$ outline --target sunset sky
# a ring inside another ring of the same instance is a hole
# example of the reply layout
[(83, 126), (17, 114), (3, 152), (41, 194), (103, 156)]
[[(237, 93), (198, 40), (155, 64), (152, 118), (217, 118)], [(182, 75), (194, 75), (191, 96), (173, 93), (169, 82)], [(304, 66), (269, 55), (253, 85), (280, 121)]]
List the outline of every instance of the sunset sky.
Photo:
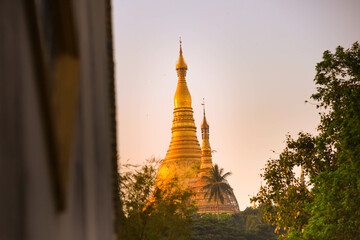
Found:
[(179, 54), (179, 35), (183, 42), (183, 56), (188, 66), (187, 77), (187, 84), (192, 97), (192, 104), (199, 142), (202, 116), (201, 98), (205, 98), (207, 118), (210, 128), (210, 143), (213, 150), (213, 162), (234, 174), (228, 179), (235, 192), (241, 210), (250, 205), (249, 198), (258, 191), (262, 180), (259, 175), (268, 158), (276, 158), (285, 146), (284, 140), (287, 133), (295, 136), (300, 131), (315, 133), (319, 117), (314, 105), (304, 103), (316, 89), (313, 81), (316, 63), (321, 61), (323, 52), (328, 49), (334, 51), (339, 44), (348, 49), (354, 41), (360, 41), (360, 0), (317, 0), (286, 1), (264, 0), (228, 0), (164, 1), (113, 0), (113, 22), (117, 92), (119, 153), (121, 162), (141, 163), (146, 159), (151, 157), (164, 158), (170, 142), (173, 113), (173, 99), (177, 83), (175, 67)]

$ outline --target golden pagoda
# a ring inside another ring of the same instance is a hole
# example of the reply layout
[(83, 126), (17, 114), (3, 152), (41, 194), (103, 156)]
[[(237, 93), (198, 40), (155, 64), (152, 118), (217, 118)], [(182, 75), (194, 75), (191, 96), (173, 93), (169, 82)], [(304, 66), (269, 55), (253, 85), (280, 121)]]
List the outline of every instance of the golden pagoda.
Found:
[[(209, 140), (209, 126), (207, 123), (205, 115), (205, 107), (203, 122), (201, 127), (202, 131), (202, 149), (200, 146), (196, 133), (196, 127), (193, 115), (191, 96), (187, 86), (186, 79), (187, 66), (184, 60), (182, 51), (181, 40), (180, 42), (180, 52), (178, 61), (176, 65), (176, 69), (178, 77), (177, 87), (174, 98), (174, 103), (173, 122), (171, 130), (172, 134), (170, 145), (166, 155), (158, 169), (156, 180), (156, 185), (161, 188), (161, 185), (170, 181), (176, 178), (181, 188), (194, 191), (196, 193), (195, 197), (196, 203), (199, 208), (199, 212), (204, 213), (216, 213), (217, 209), (214, 201), (208, 202), (204, 197), (205, 192), (201, 189), (206, 184), (201, 176), (209, 176), (213, 167), (211, 150)], [(233, 194), (224, 196), (224, 204), (220, 204), (219, 208), (219, 212), (234, 213), (239, 212), (238, 202)]]
[(193, 116), (193, 111), (191, 103), (191, 96), (187, 86), (185, 77), (186, 77), (187, 66), (182, 55), (182, 51), (181, 40), (180, 43), (180, 54), (179, 59), (176, 65), (176, 69), (178, 77), (177, 87), (174, 98), (174, 103), (173, 122), (171, 130), (172, 134), (170, 145), (165, 158), (159, 167), (157, 175), (156, 183), (158, 186), (168, 180), (176, 178), (179, 180), (180, 187), (184, 189), (192, 189), (197, 179), (199, 171), (201, 159), (201, 152), (200, 145), (197, 138), (196, 131), (196, 127)]
[(201, 126), (202, 137), (201, 160), (200, 173), (197, 181), (194, 188), (195, 194), (196, 192), (195, 198), (198, 208), (198, 213), (216, 213), (219, 211), (220, 213), (224, 212), (230, 214), (240, 212), (238, 204), (236, 198), (233, 193), (231, 194), (225, 194), (224, 199), (224, 204), (219, 204), (218, 209), (216, 206), (216, 202), (213, 200), (209, 202), (204, 196), (207, 191), (202, 189), (207, 183), (203, 176), (211, 177), (212, 167), (213, 169), (212, 157), (212, 153), (209, 140), (209, 125), (206, 119), (204, 102), (203, 105), (204, 106), (203, 113), (203, 122)]

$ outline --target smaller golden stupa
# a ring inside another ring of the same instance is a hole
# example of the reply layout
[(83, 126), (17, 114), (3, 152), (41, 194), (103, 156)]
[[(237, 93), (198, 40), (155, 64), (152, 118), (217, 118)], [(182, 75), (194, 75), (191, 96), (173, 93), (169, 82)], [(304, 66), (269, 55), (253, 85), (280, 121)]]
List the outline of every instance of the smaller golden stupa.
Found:
[(207, 183), (203, 176), (211, 177), (212, 167), (213, 169), (212, 156), (212, 151), (210, 146), (209, 137), (209, 125), (207, 122), (205, 112), (205, 104), (203, 103), (204, 108), (203, 111), (203, 122), (201, 126), (202, 135), (202, 139), (201, 160), (200, 173), (194, 189), (195, 193), (196, 193), (195, 198), (198, 208), (198, 213), (217, 213), (217, 211), (231, 214), (240, 212), (237, 200), (233, 193), (231, 194), (225, 194), (224, 199), (224, 204), (219, 204), (218, 209), (216, 206), (216, 202), (213, 200), (209, 202), (204, 196), (206, 192), (206, 190), (201, 189), (208, 184)]

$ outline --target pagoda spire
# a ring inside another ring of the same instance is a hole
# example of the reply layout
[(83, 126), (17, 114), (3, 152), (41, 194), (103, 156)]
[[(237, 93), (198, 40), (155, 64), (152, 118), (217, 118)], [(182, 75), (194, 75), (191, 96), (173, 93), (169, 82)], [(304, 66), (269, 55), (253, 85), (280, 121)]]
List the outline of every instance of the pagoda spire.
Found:
[(176, 65), (176, 70), (178, 70), (182, 69), (187, 70), (187, 66), (184, 60), (182, 53), (182, 45), (181, 36), (180, 38), (180, 46), (179, 57), (178, 61)]
[(196, 133), (196, 127), (193, 115), (192, 102), (190, 93), (188, 89), (185, 77), (186, 77), (187, 66), (183, 56), (182, 43), (180, 38), (180, 47), (179, 58), (176, 67), (178, 78), (177, 86), (174, 98), (174, 103), (173, 122), (171, 130), (172, 134), (170, 145), (165, 158), (159, 167), (156, 181), (158, 186), (163, 182), (176, 178), (180, 180), (180, 185), (184, 188), (193, 188), (194, 183), (196, 182), (199, 171), (201, 160), (201, 148)]
[(209, 139), (209, 126), (206, 119), (205, 108), (205, 103), (203, 98), (203, 104), (202, 102), (203, 108), (203, 121), (201, 126), (202, 138), (201, 158), (200, 175), (201, 178), (204, 175), (208, 175), (210, 172), (213, 166), (211, 149)]
[[(194, 189), (196, 193), (195, 199), (197, 203), (199, 213), (216, 213), (217, 209), (214, 207), (216, 203), (213, 199), (210, 203), (206, 197), (205, 199), (206, 190), (202, 188), (208, 184), (206, 177), (211, 178), (213, 174), (212, 150), (211, 149), (209, 139), (209, 125), (206, 118), (205, 109), (205, 104), (203, 99), (203, 121), (201, 126), (202, 136), (201, 161), (200, 169), (200, 173)], [(236, 198), (233, 194), (224, 194), (224, 204), (219, 205), (219, 212), (234, 213), (239, 212), (239, 207)]]
[(191, 108), (191, 106), (192, 102), (190, 93), (187, 86), (186, 79), (185, 80), (187, 70), (187, 66), (183, 57), (182, 48), (182, 42), (180, 38), (180, 46), (179, 57), (178, 61), (176, 65), (176, 69), (178, 77), (178, 82), (176, 92), (174, 98), (174, 104), (175, 108), (179, 108), (184, 107)]
[(209, 132), (209, 126), (206, 120), (205, 107), (205, 102), (203, 97), (203, 101), (201, 105), (203, 106), (203, 121), (201, 126), (202, 132), (202, 139), (206, 138), (209, 139), (209, 138), (208, 134), (207, 136), (203, 135), (206, 133), (203, 131), (207, 130), (207, 135)]

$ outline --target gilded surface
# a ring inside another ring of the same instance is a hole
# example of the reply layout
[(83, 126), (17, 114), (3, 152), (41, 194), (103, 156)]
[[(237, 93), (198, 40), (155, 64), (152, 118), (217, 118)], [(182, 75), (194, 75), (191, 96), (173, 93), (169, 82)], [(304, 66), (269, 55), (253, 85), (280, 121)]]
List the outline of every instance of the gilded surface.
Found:
[(178, 76), (178, 83), (174, 98), (174, 106), (171, 142), (165, 158), (159, 168), (157, 176), (157, 184), (159, 185), (163, 182), (177, 177), (181, 186), (184, 188), (188, 188), (192, 189), (197, 179), (199, 171), (201, 159), (201, 149), (196, 134), (196, 127), (193, 116), (193, 110), (191, 104), (191, 96), (186, 83), (186, 74), (187, 66), (182, 55), (182, 50), (180, 45), (180, 55), (176, 68)]

